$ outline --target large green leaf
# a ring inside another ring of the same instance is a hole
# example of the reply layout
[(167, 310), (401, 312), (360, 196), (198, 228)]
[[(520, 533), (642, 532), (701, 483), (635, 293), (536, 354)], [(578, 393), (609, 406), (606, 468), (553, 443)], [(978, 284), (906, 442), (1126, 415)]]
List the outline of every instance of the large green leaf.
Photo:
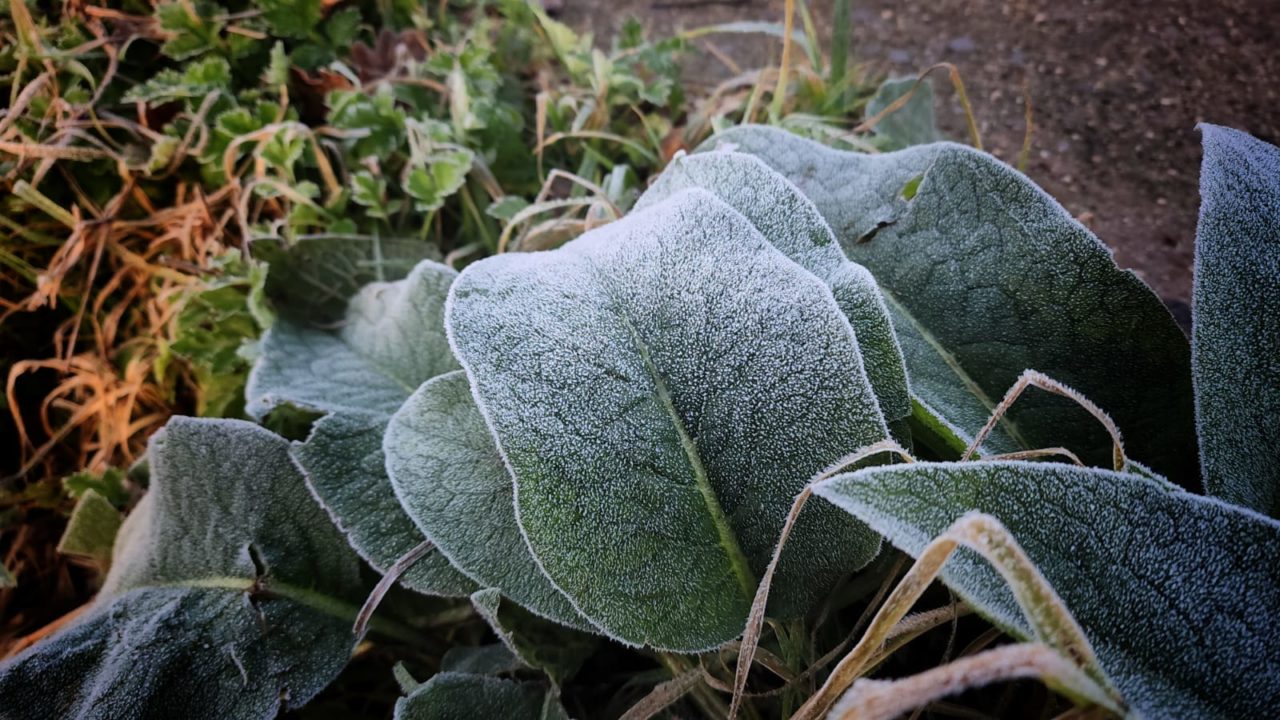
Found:
[(363, 593), (358, 562), (309, 493), (289, 459), (287, 442), (259, 427), (239, 421), (175, 418), (153, 438), (150, 449), (151, 489), (126, 522), (117, 540), (114, 562), (103, 589), (82, 619), (0, 666), (0, 713), (6, 718), (275, 718), (280, 708), (298, 708), (320, 691), (345, 665), (354, 642), (350, 627)]
[(889, 422), (912, 414), (902, 352), (896, 340), (885, 305), (874, 280), (866, 270), (847, 259), (818, 209), (789, 182), (754, 156), (738, 153), (719, 152), (680, 157), (674, 160), (638, 202), (635, 209), (645, 208), (691, 186), (706, 189), (748, 218), (773, 246), (827, 283), (854, 329), (861, 354), (860, 367), (850, 367), (849, 372), (865, 372), (879, 400), (882, 413)]
[(926, 80), (918, 84), (915, 77), (891, 78), (882, 83), (868, 103), (865, 112), (865, 117), (869, 119), (879, 114), (914, 88), (912, 96), (903, 106), (882, 118), (874, 127), (875, 135), (882, 139), (885, 149), (895, 150), (911, 146), (936, 142), (943, 139), (936, 126), (934, 114), (934, 95), (931, 82)]
[[(1133, 273), (1117, 269), (1106, 247), (1028, 179), (987, 154), (944, 142), (878, 155), (840, 152), (773, 128), (745, 127), (723, 133), (708, 145), (753, 153), (794, 183), (818, 206), (850, 258), (868, 268), (884, 291), (906, 359), (911, 388), (924, 410), (933, 411), (963, 444), (984, 424), (993, 406), (1024, 369), (1036, 369), (1079, 390), (1111, 414), (1125, 434), (1133, 457), (1186, 486), (1197, 476), (1188, 342), (1158, 298)], [(1031, 393), (1015, 405), (987, 451), (1066, 445), (1096, 465), (1110, 458), (1110, 440), (1095, 421), (1068, 400), (1044, 393)]]
[[(839, 457), (888, 435), (865, 375), (855, 372), (858, 350), (850, 327), (825, 285), (772, 247), (744, 217), (705, 191), (691, 189), (577, 239), (557, 251), (496, 256), (469, 266), (452, 286), (447, 319), (450, 340), (472, 383), (473, 393), (515, 478), (517, 518), (542, 569), (588, 619), (624, 642), (688, 651), (714, 647), (741, 633), (758, 577), (767, 564), (793, 497), (811, 476)], [(773, 613), (789, 617), (803, 612), (845, 573), (871, 560), (879, 540), (864, 527), (820, 509), (798, 525), (781, 563)]]
[(465, 374), (460, 371), (438, 377), (422, 385), (392, 418), (385, 436), (386, 467), (397, 497), (413, 522), (457, 568), (486, 588), (493, 588), (539, 615), (582, 630), (592, 628), (539, 569), (522, 536), (514, 513), (514, 484), (472, 395)]
[(452, 672), (440, 672), (414, 690), (411, 694), (397, 701), (394, 713), (395, 720), (461, 720), (465, 718), (504, 718), (508, 720), (567, 720), (567, 715), (556, 697), (545, 688), (534, 683), (519, 683), (483, 675), (475, 675)]
[(1202, 468), (1207, 491), (1230, 502), (1280, 517), (1280, 149), (1235, 130), (1206, 124), (1201, 126), (1205, 153), (1201, 175), (1202, 202), (1197, 233), (1194, 296), (1193, 361)]
[[(330, 414), (315, 423), (306, 442), (295, 448), (295, 456), (313, 490), (362, 557), (381, 573), (425, 539), (399, 505), (386, 473), (381, 438), (390, 416), (423, 381), (458, 368), (448, 347), (443, 324), (444, 302), (456, 272), (431, 261), (422, 261), (404, 280), (366, 284), (349, 302), (344, 320), (334, 330), (316, 327), (282, 316), (262, 340), (260, 356), (249, 377), (247, 410), (259, 418), (282, 403)], [(421, 560), (401, 580), (407, 587), (435, 595), (465, 596), (479, 587), (451, 567), (447, 559), (435, 552)]]
[[(1055, 463), (996, 462), (928, 463), (871, 468), (835, 477), (817, 485), (814, 492), (868, 523), (898, 547), (914, 556), (966, 512), (977, 510), (998, 517), (1034, 561), (1085, 630), (1104, 668), (1131, 706), (1145, 716), (1163, 718), (1268, 717), (1280, 706), (1280, 627), (1273, 621), (1280, 613), (1280, 523), (1212, 499), (1174, 490), (1139, 476)], [(996, 571), (966, 549), (953, 556), (942, 573), (945, 581), (979, 611), (1015, 634), (1029, 634), (1016, 603)]]

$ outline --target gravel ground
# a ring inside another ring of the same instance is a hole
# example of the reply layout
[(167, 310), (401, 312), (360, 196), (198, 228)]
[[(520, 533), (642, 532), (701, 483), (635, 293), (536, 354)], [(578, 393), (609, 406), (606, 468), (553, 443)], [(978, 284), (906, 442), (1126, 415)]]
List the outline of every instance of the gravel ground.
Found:
[[(1202, 121), (1235, 126), (1273, 143), (1280, 142), (1280, 0), (1235, 0), (1201, 1), (1077, 0), (1065, 3), (1046, 0), (933, 0), (928, 3), (854, 0), (852, 42), (860, 60), (894, 75), (911, 74), (936, 62), (949, 61), (959, 66), (988, 149), (1006, 161), (1014, 161), (1025, 133), (1023, 86), (1029, 87), (1036, 125), (1029, 174), (1112, 247), (1120, 265), (1136, 269), (1180, 314), (1186, 315), (1198, 198), (1199, 137), (1193, 126)], [(657, 33), (734, 20), (780, 20), (782, 0), (716, 3), (643, 0), (562, 0), (561, 18), (607, 39), (629, 14), (641, 18)], [(776, 61), (778, 44), (757, 37), (717, 38), (714, 42), (746, 68)], [(938, 75), (940, 125), (952, 138), (965, 138), (963, 118), (943, 76)], [(690, 64), (691, 76), (711, 80), (723, 66), (700, 60)], [(830, 2), (811, 0), (819, 28), (830, 32)]]

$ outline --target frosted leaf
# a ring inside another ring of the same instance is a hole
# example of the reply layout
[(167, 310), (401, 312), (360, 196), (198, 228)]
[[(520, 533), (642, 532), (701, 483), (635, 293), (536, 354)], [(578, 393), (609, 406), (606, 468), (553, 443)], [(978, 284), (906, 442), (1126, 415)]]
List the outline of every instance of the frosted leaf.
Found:
[(1280, 516), (1280, 149), (1232, 129), (1202, 123), (1204, 154), (1201, 175), (1201, 208), (1197, 232), (1195, 279), (1193, 297), (1193, 366), (1202, 467), (1207, 491), (1228, 501), (1274, 516)]
[[(965, 442), (984, 424), (994, 404), (1026, 368), (1041, 371), (1085, 394), (1113, 417), (1125, 435), (1130, 455), (1184, 486), (1195, 483), (1195, 444), (1188, 342), (1162, 303), (1133, 273), (1117, 269), (1106, 247), (1027, 178), (986, 154), (957, 144), (937, 143), (874, 156), (837, 151), (779, 130), (755, 126), (733, 129), (712, 140), (755, 155), (796, 184), (820, 209), (849, 257), (872, 272), (886, 298), (906, 360), (912, 392)], [(1073, 403), (1044, 392), (1021, 399), (1003, 425), (1007, 436), (1028, 449), (1064, 445), (1094, 464), (1107, 464), (1111, 443), (1104, 431)], [(913, 200), (902, 197), (904, 185), (922, 175)]]
[[(865, 376), (852, 373), (858, 351), (848, 324), (825, 285), (772, 247), (743, 216), (703, 190), (688, 190), (546, 253), (500, 255), (468, 266), (452, 287), (447, 318), (451, 342), (471, 381), (473, 393), (515, 478), (517, 517), (540, 567), (583, 615), (621, 641), (688, 652), (717, 646), (742, 632), (757, 577), (767, 564), (793, 497), (813, 474), (844, 454), (886, 437), (887, 430)], [(878, 549), (878, 538), (861, 526), (822, 508), (803, 516), (783, 556), (772, 611), (787, 618), (804, 612), (845, 573), (866, 564)]]
[[(423, 381), (458, 368), (448, 347), (443, 324), (444, 302), (456, 272), (435, 262), (423, 261), (402, 281), (366, 284), (350, 301), (344, 321), (331, 330), (279, 319), (262, 341), (261, 354), (249, 377), (247, 410), (258, 418), (283, 403), (330, 414), (316, 423), (306, 442), (295, 447), (295, 456), (311, 488), (360, 555), (381, 573), (425, 540), (397, 501), (386, 472), (380, 441), (389, 417)], [(401, 580), (405, 586), (432, 595), (464, 596), (479, 588), (435, 552), (422, 559)]]
[(485, 589), (471, 595), (472, 604), (500, 640), (523, 665), (543, 671), (557, 687), (577, 672), (599, 644), (599, 637), (551, 623), (530, 613), (519, 605), (506, 601), (497, 589)]
[(454, 566), (484, 587), (496, 589), (533, 612), (566, 625), (587, 630), (592, 628), (539, 569), (521, 534), (515, 515), (513, 482), (471, 394), (465, 374), (459, 371), (438, 377), (422, 385), (392, 418), (383, 443), (386, 453), (386, 468), (396, 495), (409, 518)]
[(532, 683), (520, 683), (493, 677), (441, 671), (409, 695), (397, 701), (394, 712), (394, 720), (460, 720), (466, 718), (503, 718), (509, 720), (568, 720), (568, 716), (555, 696), (542, 686)]
[(113, 566), (98, 597), (79, 620), (0, 666), (0, 705), (6, 718), (74, 717), (112, 719), (154, 717), (215, 718), (274, 718), (282, 708), (299, 708), (329, 683), (345, 665), (352, 647), (350, 620), (364, 594), (357, 560), (310, 495), (288, 456), (288, 442), (256, 426), (241, 421), (175, 418), (153, 437), (150, 448), (151, 489), (124, 524), (117, 539)]
[[(1270, 620), (1280, 614), (1280, 524), (1255, 513), (1168, 487), (1144, 477), (1054, 463), (975, 462), (967, 463), (928, 463), (870, 468), (820, 482), (814, 492), (867, 522), (896, 546), (914, 556), (963, 514), (975, 510), (993, 515), (1005, 525), (1063, 599), (1093, 645), (1104, 670), (1133, 708), (1146, 717), (1266, 717), (1280, 706), (1280, 627)], [(1029, 632), (1011, 594), (995, 570), (966, 549), (949, 560), (942, 579), (983, 614), (1020, 637)]]
[(109, 566), (114, 540), (122, 522), (121, 514), (104, 496), (91, 488), (83, 492), (68, 519), (66, 527), (57, 546), (58, 553), (92, 559), (99, 568), (105, 569)]
[[(308, 484), (329, 511), (334, 523), (347, 535), (356, 551), (379, 573), (385, 573), (391, 565), (423, 542), (423, 535), (400, 505), (390, 485), (382, 447), (388, 420), (382, 415), (345, 412), (326, 416), (315, 423), (306, 442), (294, 446), (293, 455), (306, 476)], [(464, 598), (480, 588), (476, 583), (453, 567), (448, 557), (433, 551), (411, 566), (400, 578), (401, 585), (425, 594)]]
[(861, 353), (860, 366), (848, 369), (852, 373), (865, 372), (879, 400), (882, 413), (889, 422), (912, 414), (902, 353), (895, 338), (885, 305), (870, 273), (846, 258), (816, 207), (790, 182), (752, 155), (718, 151), (675, 159), (637, 202), (636, 210), (656, 203), (681, 190), (694, 187), (707, 190), (745, 216), (773, 246), (828, 284), (854, 330)]
[[(934, 94), (931, 82), (926, 79), (916, 87), (911, 99), (902, 107), (884, 117), (874, 126), (873, 131), (878, 137), (883, 138), (885, 149), (894, 150), (912, 146), (936, 142), (943, 139), (936, 126), (934, 115)], [(891, 78), (882, 83), (866, 106), (865, 119), (871, 119), (913, 88), (916, 84), (917, 77)]]
[(449, 351), (443, 328), (443, 301), (457, 272), (433, 262), (424, 260), (404, 281), (367, 284), (351, 299), (344, 320), (332, 331), (281, 320), (263, 337), (260, 357), (251, 372), (247, 392), (247, 412), (259, 419), (281, 402), (321, 412), (349, 411), (393, 413), (421, 382), (458, 368)]
[(406, 277), (421, 260), (440, 258), (434, 244), (418, 239), (385, 238), (345, 235), (321, 235), (305, 237), (287, 245), (275, 238), (255, 239), (250, 245), (251, 254), (257, 259), (270, 264), (264, 290), (274, 309), (289, 320), (324, 324), (339, 321), (344, 317), (349, 299), (368, 283), (396, 281)]

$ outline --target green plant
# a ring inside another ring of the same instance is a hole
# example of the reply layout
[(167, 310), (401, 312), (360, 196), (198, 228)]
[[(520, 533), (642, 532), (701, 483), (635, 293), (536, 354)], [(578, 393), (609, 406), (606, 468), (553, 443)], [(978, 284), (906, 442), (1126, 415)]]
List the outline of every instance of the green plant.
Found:
[[(0, 374), (7, 376), (0, 435), (14, 444), (0, 453), (0, 548), (22, 589), (0, 593), (7, 620), (0, 641), (6, 650), (89, 598), (96, 574), (74, 570), (53, 548), (75, 502), (57, 480), (82, 467), (94, 473), (131, 465), (145, 450), (146, 439), (173, 414), (245, 418), (243, 390), (260, 335), (273, 319), (261, 296), (292, 292), (306, 300), (312, 321), (341, 318), (351, 293), (369, 281), (399, 278), (424, 257), (458, 266), (502, 248), (545, 249), (621, 215), (673, 153), (742, 116), (747, 92), (736, 85), (712, 98), (688, 92), (678, 68), (687, 48), (716, 27), (657, 40), (633, 20), (606, 46), (573, 31), (525, 0), (454, 0), (439, 3), (237, 0), (233, 2), (49, 3), (14, 0), (0, 14), (0, 188)], [(792, 83), (787, 108), (814, 112), (833, 125), (860, 109), (871, 89), (866, 74), (849, 65), (841, 83), (844, 101), (818, 109), (818, 97)], [(769, 24), (747, 24), (739, 30), (773, 32)]]
[[(318, 414), (305, 438), (292, 444), (246, 422), (174, 419), (149, 448), (152, 489), (122, 528), (105, 589), (83, 620), (0, 668), (0, 693), (22, 712), (53, 700), (61, 713), (83, 717), (170, 714), (259, 717), (303, 704), (336, 675), (366, 627), (373, 641), (429, 642), (413, 602), (370, 615), (394, 582), (429, 596), (466, 597), (502, 645), (476, 648), (421, 686), (401, 667), (398, 718), (436, 717), (500, 707), (537, 718), (598, 709), (574, 694), (573, 677), (587, 656), (619, 645), (635, 647), (670, 673), (630, 714), (648, 717), (684, 697), (704, 714), (884, 717), (974, 685), (1010, 677), (1039, 677), (1073, 703), (1117, 715), (1225, 717), (1267, 713), (1280, 695), (1276, 673), (1280, 523), (1269, 517), (1279, 478), (1272, 425), (1254, 422), (1227, 389), (1242, 363), (1252, 368), (1256, 403), (1272, 408), (1278, 395), (1271, 313), (1238, 315), (1243, 305), (1275, 302), (1273, 230), (1280, 215), (1280, 151), (1238, 132), (1207, 125), (1194, 344), (1189, 346), (1155, 296), (1041, 190), (987, 154), (941, 142), (876, 156), (839, 152), (776, 129), (756, 126), (727, 131), (670, 166), (629, 214), (549, 252), (502, 254), (457, 271), (425, 259), (404, 277), (360, 286), (338, 324), (321, 324), (277, 285), (278, 320), (264, 338), (246, 391), (248, 412), (263, 420), (292, 408)], [(893, 683), (860, 679), (925, 629), (959, 616), (956, 605), (903, 619), (936, 575), (997, 628), (1021, 640)], [(897, 576), (877, 560), (882, 538), (917, 559), (821, 688), (807, 685), (845, 646), (831, 640), (832, 602), (864, 574), (889, 589)], [(272, 265), (283, 286), (310, 275), (305, 241)], [(778, 693), (746, 694), (755, 660), (788, 681)], [(1210, 492), (1242, 506), (1179, 488), (1196, 483), (1194, 403)], [(384, 577), (361, 613), (357, 552)], [(727, 651), (740, 665), (733, 687), (713, 673)], [(546, 681), (499, 679), (518, 666), (540, 671)], [(121, 662), (145, 659), (146, 672), (120, 673)], [(326, 270), (350, 278), (362, 263)], [(178, 673), (200, 667), (199, 683)]]

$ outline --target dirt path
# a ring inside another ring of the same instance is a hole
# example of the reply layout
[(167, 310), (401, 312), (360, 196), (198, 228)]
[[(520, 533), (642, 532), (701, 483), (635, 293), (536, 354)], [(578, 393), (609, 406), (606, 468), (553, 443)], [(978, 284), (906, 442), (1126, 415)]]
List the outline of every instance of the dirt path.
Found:
[[(1025, 131), (1021, 86), (1028, 81), (1037, 125), (1029, 174), (1112, 247), (1120, 265), (1134, 268), (1181, 312), (1188, 297), (1198, 196), (1199, 137), (1193, 126), (1201, 121), (1235, 126), (1273, 143), (1280, 142), (1280, 0), (1237, 0), (1193, 1), (1081, 0), (1065, 3), (1042, 0), (933, 0), (928, 3), (903, 3), (890, 0), (854, 0), (853, 45), (860, 59), (899, 76), (944, 60), (959, 65), (989, 150), (1006, 161), (1015, 159)], [(573, 25), (591, 27), (603, 38), (630, 13), (661, 31), (740, 19), (781, 19), (781, 0), (693, 5), (636, 0), (564, 0), (563, 17)], [(776, 45), (755, 38), (724, 43), (747, 65), (777, 60)], [(964, 138), (963, 121), (951, 93), (938, 81), (940, 122), (952, 138)], [(811, 1), (821, 27), (829, 28), (830, 2)], [(716, 67), (710, 62), (694, 66), (694, 73)]]

